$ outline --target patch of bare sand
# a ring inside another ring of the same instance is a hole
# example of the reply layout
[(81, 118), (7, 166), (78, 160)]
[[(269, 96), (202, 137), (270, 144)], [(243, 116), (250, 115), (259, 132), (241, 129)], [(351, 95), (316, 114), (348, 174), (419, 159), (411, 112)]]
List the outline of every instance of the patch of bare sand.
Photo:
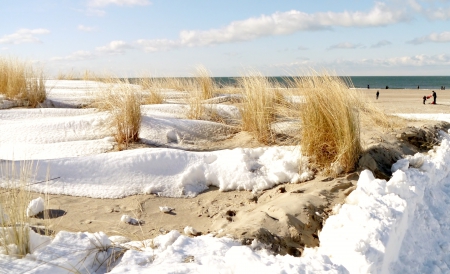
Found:
[[(425, 152), (437, 143), (436, 132), (440, 129), (450, 129), (450, 124), (434, 122), (401, 120), (399, 128), (387, 130), (368, 124), (362, 125), (361, 134), (364, 151), (360, 160), (358, 171), (335, 179), (316, 176), (313, 180), (299, 184), (282, 184), (274, 188), (255, 194), (245, 191), (222, 192), (213, 187), (194, 198), (168, 198), (151, 195), (139, 195), (118, 199), (97, 199), (59, 195), (48, 195), (48, 212), (54, 215), (43, 220), (43, 215), (33, 220), (38, 224), (47, 223), (48, 227), (56, 232), (61, 230), (74, 231), (102, 231), (109, 235), (122, 235), (134, 240), (148, 239), (175, 229), (181, 232), (185, 226), (191, 226), (203, 234), (216, 233), (218, 237), (227, 235), (235, 238), (248, 245), (256, 238), (277, 253), (300, 256), (305, 246), (315, 246), (319, 244), (318, 233), (334, 205), (345, 203), (345, 198), (355, 188), (359, 171), (366, 168), (371, 169), (378, 178), (390, 178), (390, 166), (400, 158), (420, 152)], [(420, 99), (425, 91), (382, 90), (377, 104), (388, 113), (396, 112), (433, 113), (440, 113), (450, 106), (450, 96), (443, 96), (442, 92), (438, 92), (438, 105), (423, 105)], [(206, 150), (229, 149), (237, 147), (255, 147), (261, 145), (247, 133), (242, 132), (227, 140), (211, 144), (197, 150)], [(135, 226), (119, 222), (124, 213), (145, 222), (144, 224)], [(176, 209), (168, 215), (159, 211), (159, 206), (168, 206)], [(362, 91), (373, 94), (376, 90)]]

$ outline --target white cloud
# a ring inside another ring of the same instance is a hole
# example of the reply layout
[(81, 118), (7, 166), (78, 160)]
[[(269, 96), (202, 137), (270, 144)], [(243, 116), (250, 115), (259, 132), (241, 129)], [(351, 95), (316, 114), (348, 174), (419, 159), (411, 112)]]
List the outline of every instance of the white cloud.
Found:
[(378, 3), (368, 12), (343, 12), (339, 13), (331, 12), (325, 12), (309, 14), (294, 10), (286, 12), (277, 12), (269, 16), (265, 15), (255, 18), (251, 18), (246, 20), (233, 22), (224, 28), (205, 31), (198, 31), (194, 30), (188, 31), (181, 31), (180, 36), (181, 44), (188, 46), (199, 46), (231, 42), (252, 40), (260, 37), (272, 35), (282, 35), (289, 34), (300, 31), (307, 31), (325, 29), (337, 26), (346, 27), (366, 27), (383, 26), (409, 20), (409, 16), (402, 11), (396, 11), (390, 10), (384, 3)]
[(140, 39), (136, 42), (142, 46), (149, 52), (168, 50), (180, 47), (194, 47), (253, 40), (262, 37), (276, 35), (286, 35), (301, 31), (325, 30), (334, 27), (369, 27), (384, 26), (410, 20), (410, 16), (403, 10), (394, 10), (389, 8), (386, 4), (377, 2), (373, 8), (367, 12), (349, 12), (347, 11), (338, 13), (334, 12), (322, 12), (310, 14), (294, 10), (286, 12), (279, 12), (269, 15), (264, 15), (239, 21), (235, 21), (222, 28), (206, 30), (185, 30), (180, 32), (178, 40), (159, 39), (151, 40)]
[(165, 39), (156, 39), (148, 40), (144, 39), (140, 39), (135, 42), (137, 46), (141, 48), (145, 51), (148, 52), (165, 51), (177, 48), (182, 46), (181, 42), (173, 40)]
[(107, 45), (102, 47), (98, 47), (97, 46), (96, 51), (108, 54), (124, 54), (126, 49), (130, 49), (134, 48), (133, 46), (129, 44), (124, 41), (120, 40), (115, 40), (117, 41), (112, 41)]
[(306, 65), (310, 65), (314, 63), (307, 58), (295, 58), (299, 60), (297, 61), (292, 62), (288, 63), (283, 63), (273, 64), (268, 67), (279, 68), (286, 68), (284, 69), (291, 68), (298, 68)]
[(372, 45), (371, 48), (379, 48), (385, 46), (391, 45), (392, 44), (391, 42), (386, 40), (381, 40), (383, 41), (379, 41), (378, 43)]
[(75, 61), (92, 60), (98, 57), (97, 56), (96, 54), (89, 51), (84, 51), (80, 50), (80, 51), (73, 52), (72, 54), (62, 57), (54, 57), (49, 60), (54, 61)]
[(96, 27), (93, 27), (85, 26), (81, 24), (79, 25), (78, 25), (77, 29), (84, 32), (91, 32), (96, 31)]
[(328, 48), (329, 50), (338, 49), (352, 49), (363, 48), (363, 45), (361, 44), (355, 44), (347, 42), (343, 42), (343, 43), (336, 44), (331, 46)]
[(382, 59), (364, 59), (357, 62), (357, 63), (362, 64), (378, 65), (385, 66), (421, 66), (444, 65), (450, 65), (450, 55), (446, 54), (433, 55), (419, 54), (420, 55), (409, 56), (397, 57)]
[(302, 46), (298, 46), (297, 49), (300, 50), (308, 50), (309, 48)]
[(150, 5), (151, 3), (150, 1), (146, 0), (88, 0), (88, 6), (93, 7), (104, 7), (109, 5), (128, 6), (141, 6)]
[(408, 43), (417, 45), (420, 44), (428, 42), (445, 43), (450, 42), (450, 32), (444, 32), (440, 33), (433, 33), (425, 36), (419, 37), (407, 42)]
[(41, 29), (20, 29), (16, 32), (12, 34), (6, 35), (1, 38), (0, 39), (0, 44), (13, 44), (32, 43), (42, 43), (42, 41), (36, 36), (50, 33), (50, 31), (49, 30), (40, 28)]

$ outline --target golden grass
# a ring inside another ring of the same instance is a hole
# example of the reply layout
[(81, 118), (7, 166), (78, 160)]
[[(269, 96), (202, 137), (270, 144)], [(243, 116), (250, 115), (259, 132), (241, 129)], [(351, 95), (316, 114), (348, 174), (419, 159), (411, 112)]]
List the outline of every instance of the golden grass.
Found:
[(70, 71), (66, 72), (59, 71), (56, 77), (57, 80), (76, 80), (80, 79), (80, 77), (76, 71), (72, 68)]
[(252, 72), (245, 76), (241, 77), (239, 81), (243, 92), (243, 101), (241, 106), (242, 128), (245, 131), (251, 132), (259, 141), (266, 144), (271, 144), (274, 140), (274, 136), (271, 129), (271, 124), (275, 119), (275, 106), (277, 98), (277, 90), (272, 83), (269, 82), (268, 78), (257, 72)]
[(108, 111), (111, 115), (111, 121), (110, 128), (118, 145), (118, 150), (127, 149), (130, 143), (138, 141), (141, 122), (141, 109), (140, 109), (142, 98), (140, 90), (138, 90), (136, 86), (131, 85), (127, 80), (121, 80), (117, 78), (110, 78), (107, 87), (102, 89), (96, 96), (94, 106), (102, 110)]
[(200, 92), (200, 98), (203, 100), (209, 99), (213, 97), (214, 95), (215, 90), (215, 86), (213, 81), (208, 70), (203, 66), (199, 66), (196, 68), (195, 79), (197, 83), (197, 88)]
[(26, 214), (28, 205), (32, 198), (29, 188), (33, 181), (34, 167), (32, 162), (25, 162), (18, 164), (1, 164), (0, 169), (0, 180), (4, 188), (0, 189), (2, 200), (0, 200), (0, 253), (2, 251), (8, 255), (22, 257), (31, 251), (29, 248), (30, 218)]
[(22, 100), (26, 106), (36, 107), (46, 99), (46, 91), (44, 83), (44, 77), (42, 69), (36, 69), (29, 63), (20, 60), (16, 58), (0, 58), (0, 94), (5, 95), (8, 99), (17, 100)]
[(161, 95), (160, 90), (161, 92), (160, 82), (155, 80), (155, 78), (147, 77), (143, 77), (139, 79), (139, 84), (143, 89), (143, 90), (149, 92), (145, 94), (143, 101), (144, 104), (162, 104), (164, 101), (164, 97)]
[(295, 88), (299, 89), (304, 101), (300, 110), (300, 116), (302, 124), (301, 133), (301, 145), (303, 154), (309, 156), (314, 164), (318, 166), (325, 174), (336, 175), (342, 172), (348, 172), (354, 169), (359, 157), (361, 151), (360, 136), (360, 126), (359, 113), (357, 108), (361, 105), (359, 95), (356, 90), (350, 90), (346, 82), (341, 78), (332, 76), (327, 73), (319, 74), (313, 71), (310, 76), (295, 77), (294, 82)]

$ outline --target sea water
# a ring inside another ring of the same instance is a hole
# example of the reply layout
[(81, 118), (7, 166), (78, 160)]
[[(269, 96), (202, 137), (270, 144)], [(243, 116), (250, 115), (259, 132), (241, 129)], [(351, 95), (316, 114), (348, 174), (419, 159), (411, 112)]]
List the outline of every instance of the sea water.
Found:
[[(450, 76), (350, 76), (346, 77), (342, 77), (347, 83), (348, 81), (350, 87), (361, 88), (366, 88), (383, 89), (387, 87), (390, 89), (433, 89), (440, 90), (444, 86), (448, 89), (450, 89)], [(214, 81), (225, 86), (236, 85), (238, 81), (239, 77), (213, 77)], [(270, 81), (275, 81), (284, 84), (293, 78), (290, 77), (268, 77)]]
[[(439, 90), (444, 86), (448, 89), (450, 89), (450, 76), (342, 76), (343, 80), (348, 84), (350, 88), (363, 88), (384, 89), (387, 87), (390, 89), (434, 89)], [(213, 81), (219, 86), (237, 86), (239, 82), (239, 77), (212, 77)], [(269, 81), (279, 83), (283, 86), (286, 86), (292, 79), (292, 77), (279, 77), (268, 77)], [(138, 78), (130, 78), (130, 82), (134, 83)], [(186, 79), (193, 79), (189, 77), (179, 77)]]

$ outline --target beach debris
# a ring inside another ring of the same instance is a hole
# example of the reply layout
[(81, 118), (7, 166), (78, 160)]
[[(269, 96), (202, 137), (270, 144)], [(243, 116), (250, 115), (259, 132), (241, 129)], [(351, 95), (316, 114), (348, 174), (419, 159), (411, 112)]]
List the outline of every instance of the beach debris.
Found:
[(183, 259), (183, 263), (190, 263), (195, 261), (195, 257), (191, 255), (188, 256), (187, 256)]
[(133, 225), (140, 225), (145, 223), (145, 221), (137, 219), (134, 218), (128, 215), (122, 215), (121, 220), (121, 222)]
[(283, 186), (282, 186), (278, 188), (277, 192), (280, 193), (285, 193), (286, 191), (285, 187)]
[(161, 212), (166, 213), (170, 213), (176, 209), (174, 208), (173, 208), (166, 206), (160, 206), (159, 208)]
[(41, 212), (44, 211), (44, 199), (40, 197), (37, 198), (31, 201), (30, 202), (26, 210), (27, 217), (31, 217), (35, 216)]
[(197, 230), (190, 226), (186, 226), (184, 229), (184, 233), (187, 235), (190, 235), (195, 236), (200, 235), (200, 231), (199, 233)]

